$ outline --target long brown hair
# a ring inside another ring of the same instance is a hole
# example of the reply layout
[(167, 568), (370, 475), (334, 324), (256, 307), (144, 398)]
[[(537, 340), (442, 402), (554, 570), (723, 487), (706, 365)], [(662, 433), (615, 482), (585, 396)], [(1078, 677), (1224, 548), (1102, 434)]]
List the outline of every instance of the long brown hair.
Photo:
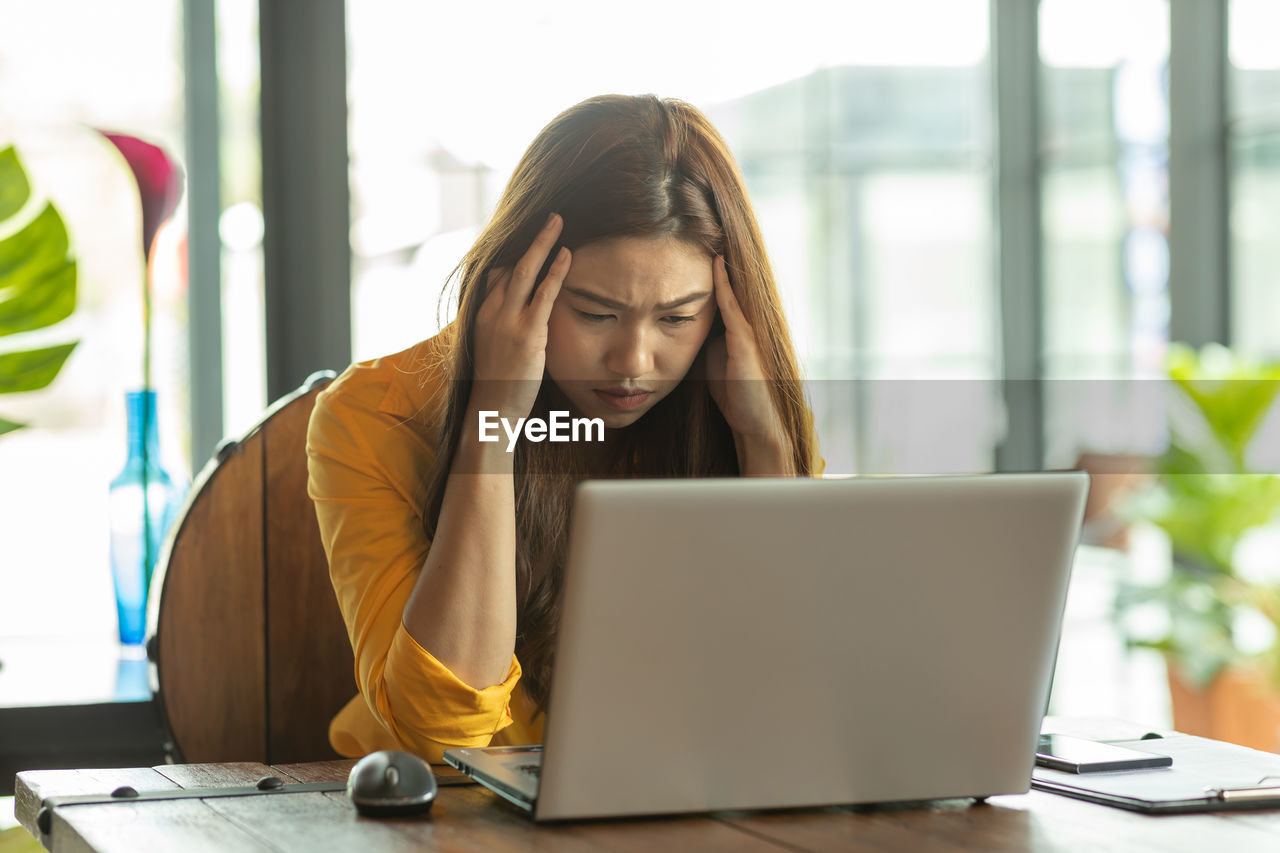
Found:
[[(427, 484), (425, 531), (434, 540), (450, 468), (462, 432), (473, 379), (474, 330), (489, 271), (515, 265), (552, 211), (561, 214), (564, 223), (560, 243), (571, 250), (605, 238), (670, 236), (724, 257), (739, 305), (755, 333), (775, 404), (791, 441), (795, 468), (802, 476), (814, 473), (818, 450), (810, 412), (803, 395), (799, 369), (764, 244), (740, 174), (723, 139), (703, 114), (685, 102), (651, 96), (606, 95), (585, 100), (560, 114), (538, 134), (517, 165), (492, 218), (450, 278), (457, 281), (459, 310), (446, 369), (450, 379), (435, 467)], [(516, 650), (526, 694), (540, 709), (545, 707), (552, 664), (573, 486), (588, 476), (735, 476), (739, 472), (732, 434), (702, 380), (702, 354), (684, 381), (620, 436), (604, 470), (591, 471), (569, 443), (521, 442), (515, 450), (517, 627)], [(544, 416), (561, 398), (553, 383), (545, 378), (531, 416)]]

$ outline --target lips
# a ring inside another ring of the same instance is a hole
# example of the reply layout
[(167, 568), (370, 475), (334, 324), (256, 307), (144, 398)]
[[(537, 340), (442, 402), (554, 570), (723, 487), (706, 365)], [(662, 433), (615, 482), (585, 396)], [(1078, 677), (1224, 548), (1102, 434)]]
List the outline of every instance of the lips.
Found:
[(607, 406), (619, 411), (630, 411), (642, 406), (652, 395), (651, 391), (636, 389), (609, 388), (605, 389), (593, 389), (593, 393)]

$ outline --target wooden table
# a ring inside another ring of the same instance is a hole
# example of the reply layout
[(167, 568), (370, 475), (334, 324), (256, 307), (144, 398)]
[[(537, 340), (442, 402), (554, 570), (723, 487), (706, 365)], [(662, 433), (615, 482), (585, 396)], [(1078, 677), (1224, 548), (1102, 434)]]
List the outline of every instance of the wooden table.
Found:
[[(55, 812), (46, 846), (55, 851), (215, 850), (220, 851), (339, 850), (593, 851), (778, 850), (979, 851), (1280, 851), (1280, 811), (1150, 817), (1041, 792), (995, 797), (984, 806), (960, 799), (927, 804), (814, 809), (584, 822), (536, 826), (522, 811), (478, 786), (442, 786), (429, 818), (361, 819), (342, 792), (72, 806)], [(141, 791), (188, 787), (245, 786), (270, 773), (290, 782), (343, 781), (354, 761), (349, 760), (270, 767), (260, 764), (176, 765), (120, 770), (44, 770), (20, 772), (17, 781), (17, 818), (34, 835), (39, 804), (44, 797), (108, 792), (125, 783)], [(1134, 727), (1060, 724), (1045, 729), (1112, 739), (1134, 737)]]

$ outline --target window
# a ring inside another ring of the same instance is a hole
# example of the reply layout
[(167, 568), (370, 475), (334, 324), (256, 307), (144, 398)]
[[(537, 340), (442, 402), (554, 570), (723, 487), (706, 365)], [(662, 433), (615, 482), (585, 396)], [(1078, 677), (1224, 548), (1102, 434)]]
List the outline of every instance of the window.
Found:
[[(138, 0), (105, 5), (63, 1), (24, 5), (20, 14), (9, 14), (0, 33), (0, 146), (15, 144), (28, 169), (36, 195), (53, 200), (67, 222), (78, 267), (79, 302), (74, 316), (47, 334), (48, 343), (79, 337), (81, 342), (52, 386), (36, 393), (0, 397), (4, 414), (32, 426), (0, 438), (0, 594), (7, 606), (0, 618), (0, 634), (11, 636), (79, 633), (112, 636), (115, 631), (114, 595), (108, 553), (107, 486), (125, 459), (124, 392), (141, 384), (141, 303), (143, 275), (137, 193), (130, 173), (108, 143), (89, 128), (98, 127), (137, 135), (162, 145), (174, 156), (182, 158), (184, 113), (180, 3)], [(159, 393), (161, 440), (170, 469), (185, 470), (187, 369), (184, 283), (177, 260), (182, 230), (176, 227), (157, 237), (153, 383)], [(0, 340), (1, 346), (18, 348), (16, 337)]]
[[(1001, 399), (1003, 295), (1026, 291), (1038, 298), (1044, 339), (1027, 351), (1047, 392), (1035, 424), (1012, 426), (1045, 439), (1036, 463), (1070, 465), (1079, 451), (1153, 451), (1163, 443), (1163, 418), (1152, 417), (1132, 380), (1159, 375), (1170, 332), (1169, 203), (1171, 0), (1026, 0), (1027, 7), (981, 0), (770, 4), (653, 2), (640, 15), (584, 0), (542, 7), (508, 0), (480, 5), (347, 0), (353, 355), (360, 360), (395, 351), (434, 333), (452, 314), (439, 300), (444, 281), (485, 221), (523, 148), (550, 117), (586, 96), (613, 91), (681, 97), (704, 109), (724, 132), (742, 167), (775, 265), (817, 413), (830, 473), (989, 471), (1006, 429)], [(128, 176), (83, 123), (137, 133), (183, 155), (182, 3), (131, 1), (105, 8), (59, 0), (24, 8), (21, 25), (0, 29), (0, 143), (16, 141), (40, 192), (57, 201), (68, 219), (80, 262), (81, 304), (68, 328), (84, 342), (52, 389), (23, 398), (0, 398), (0, 413), (34, 421), (32, 429), (0, 439), (0, 594), (37, 605), (5, 612), (0, 635), (114, 630), (106, 536), (106, 485), (123, 459), (123, 392), (137, 382), (140, 269)], [(1279, 260), (1272, 211), (1280, 207), (1280, 62), (1271, 42), (1279, 14), (1271, 0), (1231, 0), (1229, 24), (1230, 290), (1232, 343), (1251, 355), (1280, 356), (1280, 291), (1272, 282)], [(216, 3), (222, 158), (221, 217), (223, 400), (226, 433), (249, 427), (265, 404), (257, 5), (250, 0)], [(1038, 17), (1040, 268), (1029, 280), (999, 279), (992, 93), (997, 69), (990, 40), (992, 9), (1036, 9)], [(165, 449), (179, 468), (187, 450), (187, 326), (180, 274), (158, 280), (157, 361)], [(175, 254), (183, 242), (177, 228), (162, 239)]]
[(1280, 26), (1280, 6), (1266, 0), (1233, 0), (1229, 8), (1228, 153), (1230, 168), (1230, 257), (1233, 342), (1244, 352), (1260, 357), (1280, 358), (1280, 231), (1276, 226), (1276, 211), (1280, 209), (1280, 55), (1271, 36)]
[(220, 238), (223, 435), (238, 436), (255, 424), (267, 405), (263, 281), (261, 147), (259, 128), (259, 45), (256, 0), (216, 0), (216, 26), (221, 194), (218, 230)]
[(1168, 225), (1169, 103), (1168, 99), (1169, 11), (1167, 0), (1126, 0), (1122, 2), (1045, 0), (1039, 4), (1042, 99), (1043, 375), (1045, 382), (1046, 463), (1052, 467), (1070, 466), (1081, 451), (1156, 451), (1163, 443), (1165, 425), (1135, 379), (1161, 376), (1169, 334)]
[[(993, 436), (979, 411), (973, 439), (940, 446), (919, 425), (932, 421), (907, 406), (931, 408), (933, 397), (914, 379), (992, 378), (998, 346), (992, 261), (991, 165), (987, 5), (985, 0), (918, 0), (894, 4), (797, 2), (779, 8), (665, 1), (638, 14), (584, 2), (550, 7), (505, 2), (472, 8), (376, 3), (348, 3), (353, 276), (352, 295), (355, 358), (370, 358), (408, 346), (438, 329), (437, 301), (442, 285), (488, 215), (524, 147), (555, 114), (587, 96), (614, 91), (680, 97), (703, 109), (725, 134), (743, 169), (778, 275), (791, 326), (812, 387), (828, 472), (991, 469)], [(534, 69), (527, 76), (510, 72), (526, 62)], [(626, 28), (626, 40), (601, 37)]]

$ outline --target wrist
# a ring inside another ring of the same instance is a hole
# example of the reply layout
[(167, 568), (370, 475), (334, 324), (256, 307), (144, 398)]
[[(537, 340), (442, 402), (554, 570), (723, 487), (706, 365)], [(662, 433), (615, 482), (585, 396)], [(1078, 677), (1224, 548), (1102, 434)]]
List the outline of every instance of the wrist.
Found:
[(452, 473), (472, 473), (511, 474), (514, 469), (514, 444), (503, 424), (517, 422), (499, 409), (482, 409), (476, 406), (470, 406), (466, 413), (451, 469)]
[(751, 477), (792, 477), (797, 475), (790, 443), (782, 436), (749, 437), (735, 434), (734, 439), (738, 458), (740, 475)]
[[(505, 394), (496, 388), (476, 388), (469, 397), (467, 409), (469, 419), (474, 423), (480, 413), (486, 413), (490, 416), (506, 419), (513, 423), (529, 415), (533, 404), (533, 398), (521, 399), (519, 394)], [(484, 383), (490, 385), (495, 385), (498, 383)]]

